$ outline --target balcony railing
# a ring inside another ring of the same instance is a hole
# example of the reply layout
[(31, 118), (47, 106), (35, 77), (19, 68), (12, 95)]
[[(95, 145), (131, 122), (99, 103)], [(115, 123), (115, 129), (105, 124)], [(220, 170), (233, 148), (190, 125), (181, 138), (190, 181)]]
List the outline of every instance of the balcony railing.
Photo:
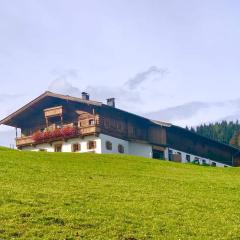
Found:
[(22, 146), (26, 146), (34, 144), (34, 140), (33, 140), (32, 136), (26, 136), (28, 137), (24, 137), (16, 138), (16, 146), (18, 147)]
[(61, 140), (65, 140), (76, 137), (81, 137), (81, 138), (85, 136), (99, 134), (100, 130), (99, 126), (93, 125), (94, 126), (79, 127), (81, 128), (73, 127), (69, 127), (69, 125), (65, 125), (65, 127), (58, 129), (56, 128), (51, 130), (47, 129), (43, 132), (37, 132), (30, 136), (26, 136), (18, 138), (16, 138), (16, 144), (18, 148), (24, 147), (25, 146), (29, 146), (44, 143), (50, 143), (54, 141)]
[(82, 127), (78, 129), (80, 137), (81, 136), (85, 136), (99, 133), (100, 131), (100, 130), (99, 126), (94, 126), (96, 125), (92, 126)]

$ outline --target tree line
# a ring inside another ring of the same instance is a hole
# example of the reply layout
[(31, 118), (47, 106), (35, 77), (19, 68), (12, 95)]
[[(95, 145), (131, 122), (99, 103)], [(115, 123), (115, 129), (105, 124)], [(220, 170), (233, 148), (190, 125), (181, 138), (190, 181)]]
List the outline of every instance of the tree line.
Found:
[(208, 138), (219, 141), (223, 143), (230, 144), (239, 147), (240, 143), (240, 124), (238, 120), (235, 122), (231, 121), (229, 122), (225, 121), (207, 124), (202, 124), (194, 128), (194, 127), (188, 128), (190, 127), (185, 127), (189, 130), (193, 132)]

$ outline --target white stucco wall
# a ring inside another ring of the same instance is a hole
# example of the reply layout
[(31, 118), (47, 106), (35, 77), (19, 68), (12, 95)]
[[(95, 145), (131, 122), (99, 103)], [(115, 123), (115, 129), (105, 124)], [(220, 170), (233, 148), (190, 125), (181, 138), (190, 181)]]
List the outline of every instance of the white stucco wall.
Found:
[[(119, 144), (123, 145), (124, 149), (124, 154), (129, 154), (129, 146), (128, 141), (123, 140), (118, 138), (112, 137), (104, 134), (100, 134), (101, 144), (101, 152), (104, 153), (118, 153), (118, 146)], [(112, 150), (107, 150), (106, 147), (106, 141), (110, 141), (112, 144)]]
[(152, 146), (148, 144), (133, 142), (129, 142), (129, 153), (130, 155), (141, 156), (148, 158), (152, 158)]
[[(131, 142), (117, 138), (102, 134), (100, 134), (100, 136), (102, 144), (102, 153), (118, 153), (118, 145), (120, 144), (124, 146), (124, 154), (147, 157), (148, 158), (152, 158), (152, 146), (148, 144), (139, 143), (135, 142)], [(107, 150), (106, 147), (106, 141), (110, 141), (112, 144), (112, 150)]]
[[(83, 139), (79, 138), (77, 138), (69, 139), (68, 141), (64, 142), (60, 141), (56, 141), (51, 144), (39, 144), (34, 147), (27, 147), (23, 148), (23, 150), (38, 151), (40, 150), (38, 149), (44, 149), (49, 152), (54, 152), (54, 145), (57, 144), (61, 143), (62, 145), (62, 152), (71, 152), (72, 150), (72, 144), (77, 143), (81, 144), (81, 148), (80, 152), (90, 152), (94, 151), (97, 153), (101, 153), (101, 139), (97, 137), (93, 136), (88, 136)], [(91, 150), (87, 149), (87, 145), (88, 141), (96, 141), (96, 148)]]
[[(124, 148), (124, 154), (126, 154), (146, 157), (148, 158), (152, 158), (152, 146), (148, 144), (139, 143), (135, 142), (131, 142), (121, 139), (102, 134), (100, 134), (99, 137), (91, 136), (84, 137), (84, 139), (78, 138), (69, 139), (69, 140), (65, 142), (59, 141), (54, 142), (50, 145), (51, 144), (41, 144), (37, 145), (34, 147), (26, 147), (22, 150), (39, 151), (39, 149), (44, 149), (49, 152), (54, 152), (54, 145), (57, 144), (62, 144), (62, 152), (71, 152), (72, 150), (72, 144), (76, 143), (80, 143), (81, 147), (80, 153), (81, 152), (90, 152), (94, 151), (96, 153), (110, 153), (115, 154), (119, 153), (118, 150), (118, 145), (121, 144)], [(87, 149), (87, 145), (88, 141), (96, 141), (96, 148), (91, 150)], [(106, 149), (106, 141), (110, 141), (112, 144), (112, 150), (110, 150)]]

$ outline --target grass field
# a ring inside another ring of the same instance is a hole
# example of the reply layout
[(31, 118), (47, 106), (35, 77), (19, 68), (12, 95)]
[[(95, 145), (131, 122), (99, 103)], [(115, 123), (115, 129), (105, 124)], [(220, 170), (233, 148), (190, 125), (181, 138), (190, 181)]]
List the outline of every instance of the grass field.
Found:
[(57, 239), (121, 239), (125, 240), (146, 239), (240, 239), (240, 169), (234, 168), (223, 168), (203, 167), (186, 164), (180, 164), (129, 156), (59, 153), (45, 153), (21, 152), (0, 148), (0, 239)]

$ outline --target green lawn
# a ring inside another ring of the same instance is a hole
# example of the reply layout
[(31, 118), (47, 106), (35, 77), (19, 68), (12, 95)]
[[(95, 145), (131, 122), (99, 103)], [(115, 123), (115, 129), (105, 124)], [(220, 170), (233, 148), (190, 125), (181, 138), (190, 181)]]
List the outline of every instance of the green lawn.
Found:
[(142, 239), (202, 239), (240, 239), (240, 169), (234, 168), (222, 168), (204, 167), (187, 164), (180, 164), (121, 155), (109, 155), (21, 152), (0, 148), (0, 239), (57, 239), (123, 239), (127, 240)]

